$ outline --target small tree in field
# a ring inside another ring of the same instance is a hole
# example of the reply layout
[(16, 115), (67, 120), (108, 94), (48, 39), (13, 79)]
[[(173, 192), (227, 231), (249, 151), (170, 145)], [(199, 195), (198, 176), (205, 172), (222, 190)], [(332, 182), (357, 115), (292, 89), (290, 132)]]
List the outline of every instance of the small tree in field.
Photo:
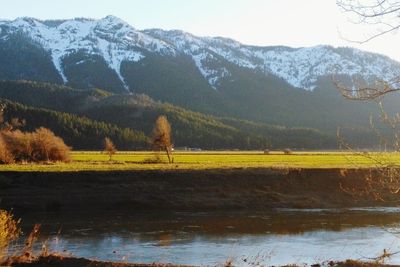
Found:
[(117, 149), (116, 150), (115, 146), (110, 138), (106, 137), (104, 140), (104, 148), (105, 146), (104, 150), (109, 156), (109, 161), (113, 160), (112, 159), (112, 156), (116, 153)]
[(171, 155), (172, 153), (171, 132), (171, 127), (166, 117), (167, 116), (159, 116), (156, 121), (155, 124), (153, 131), (152, 145), (154, 150), (164, 150), (166, 153), (170, 164), (172, 161)]

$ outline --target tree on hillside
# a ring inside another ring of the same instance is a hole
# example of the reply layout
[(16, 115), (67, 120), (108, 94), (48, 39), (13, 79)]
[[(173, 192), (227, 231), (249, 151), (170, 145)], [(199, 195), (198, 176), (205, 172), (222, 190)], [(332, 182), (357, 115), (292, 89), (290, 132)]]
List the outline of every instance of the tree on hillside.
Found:
[(109, 161), (113, 160), (112, 159), (112, 157), (116, 152), (117, 151), (115, 147), (115, 146), (110, 138), (106, 137), (104, 140), (104, 150), (109, 156)]
[(167, 117), (162, 115), (157, 118), (153, 131), (152, 138), (152, 143), (153, 149), (157, 151), (162, 150), (166, 152), (168, 159), (169, 163), (173, 162), (171, 156), (172, 152), (171, 133), (171, 127), (167, 119)]

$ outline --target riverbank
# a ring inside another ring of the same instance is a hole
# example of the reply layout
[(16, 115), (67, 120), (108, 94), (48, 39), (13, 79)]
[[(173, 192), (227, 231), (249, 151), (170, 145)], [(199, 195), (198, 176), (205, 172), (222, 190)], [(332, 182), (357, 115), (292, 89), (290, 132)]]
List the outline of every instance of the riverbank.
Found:
[[(83, 258), (66, 257), (58, 256), (47, 256), (45, 257), (39, 257), (38, 259), (31, 262), (15, 262), (6, 266), (9, 267), (90, 267), (134, 267), (194, 267), (194, 266), (166, 264), (153, 263), (153, 264), (125, 263), (110, 262), (106, 262), (91, 260)], [(348, 260), (343, 262), (333, 262), (333, 261), (323, 264), (315, 264), (310, 266), (317, 267), (323, 266), (340, 267), (396, 267), (400, 266), (400, 265), (388, 265), (379, 263), (369, 262), (364, 262), (358, 261)], [(227, 262), (226, 264), (219, 266), (222, 267), (235, 267), (231, 263)], [(296, 267), (296, 265), (287, 265), (289, 266)]]
[[(0, 172), (0, 192), (2, 208), (14, 210), (18, 215), (40, 212), (78, 212), (135, 211), (232, 211), (262, 211), (277, 208), (330, 208), (353, 207), (396, 206), (400, 205), (400, 197), (388, 188), (386, 184), (381, 184), (382, 175), (378, 170), (370, 169), (303, 169), (240, 168), (234, 169), (186, 170), (160, 170), (61, 172)], [(399, 188), (400, 183), (395, 180), (391, 183), (391, 188)]]
[(137, 267), (191, 267), (189, 266), (179, 265), (154, 263), (152, 264), (128, 263), (107, 262), (92, 260), (87, 259), (83, 258), (65, 257), (61, 256), (42, 256), (32, 261), (21, 261), (17, 260), (14, 262), (3, 265), (9, 267), (90, 267)]

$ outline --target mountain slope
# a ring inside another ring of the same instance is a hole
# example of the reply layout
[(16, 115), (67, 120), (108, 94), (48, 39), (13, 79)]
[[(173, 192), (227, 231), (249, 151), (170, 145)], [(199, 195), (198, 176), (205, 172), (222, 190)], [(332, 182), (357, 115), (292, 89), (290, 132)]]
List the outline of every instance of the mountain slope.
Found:
[(120, 65), (122, 61), (138, 61), (143, 57), (140, 52), (134, 49), (145, 48), (150, 51), (169, 54), (174, 52), (173, 48), (166, 45), (161, 41), (142, 34), (121, 20), (113, 16), (109, 16), (98, 21), (87, 19), (80, 19), (61, 21), (44, 22), (31, 18), (19, 18), (11, 22), (1, 23), (1, 27), (2, 39), (7, 39), (8, 34), (17, 33), (24, 34), (43, 46), (43, 48), (49, 51), (54, 65), (58, 71), (64, 83), (68, 81), (63, 64), (66, 57), (75, 52), (84, 51), (89, 54), (101, 55), (111, 69), (113, 69), (123, 83), (123, 79), (120, 74)]
[(316, 83), (319, 78), (332, 75), (360, 76), (367, 80), (372, 80), (378, 77), (387, 80), (397, 77), (400, 73), (400, 64), (387, 57), (351, 48), (334, 48), (330, 46), (322, 45), (313, 47), (293, 48), (281, 46), (269, 47), (261, 47), (245, 45), (230, 39), (214, 37), (199, 37), (180, 31), (165, 31), (157, 29), (143, 31), (149, 35), (160, 39), (173, 45), (179, 51), (192, 57), (204, 76), (215, 89), (223, 78), (232, 76), (226, 68), (213, 68), (209, 66), (210, 62), (219, 61), (217, 55), (238, 66), (254, 70), (267, 75), (274, 75), (288, 82), (291, 86), (308, 90), (316, 89)]
[[(156, 102), (144, 95), (124, 95), (112, 94), (99, 90), (78, 90), (63, 86), (33, 82), (8, 82), (0, 82), (0, 98), (42, 109), (55, 110), (59, 112), (66, 112), (74, 114), (80, 117), (86, 117), (96, 122), (114, 124), (123, 129), (128, 128), (141, 132), (150, 137), (155, 121), (159, 115), (166, 115), (172, 126), (173, 137), (175, 146), (199, 147), (205, 149), (245, 149), (284, 148), (288, 146), (292, 148), (336, 148), (336, 138), (312, 129), (304, 129), (290, 128), (238, 120), (233, 118), (219, 118), (191, 111), (165, 103)], [(47, 120), (46, 118), (36, 118), (32, 121), (26, 114), (22, 117), (36, 126)], [(16, 112), (15, 117), (20, 116)], [(249, 123), (253, 126), (248, 127)]]
[[(343, 99), (334, 87), (331, 79), (333, 75), (352, 87), (354, 78), (368, 83), (378, 79), (391, 79), (400, 74), (400, 64), (387, 57), (350, 48), (335, 48), (328, 46), (319, 46), (303, 48), (292, 48), (280, 46), (264, 47), (244, 45), (230, 39), (215, 37), (199, 37), (180, 31), (165, 31), (158, 29), (140, 31), (116, 17), (108, 16), (100, 20), (84, 19), (42, 21), (31, 18), (21, 18), (11, 21), (0, 21), (0, 79), (45, 81), (86, 89), (100, 88), (116, 94), (143, 93), (158, 101), (166, 102), (188, 109), (220, 117), (233, 117), (241, 119), (297, 127), (316, 128), (333, 135), (338, 126), (360, 127), (368, 124), (370, 114), (377, 117), (379, 112), (373, 105), (350, 102)], [(389, 109), (394, 109), (400, 97), (396, 95), (389, 103)]]

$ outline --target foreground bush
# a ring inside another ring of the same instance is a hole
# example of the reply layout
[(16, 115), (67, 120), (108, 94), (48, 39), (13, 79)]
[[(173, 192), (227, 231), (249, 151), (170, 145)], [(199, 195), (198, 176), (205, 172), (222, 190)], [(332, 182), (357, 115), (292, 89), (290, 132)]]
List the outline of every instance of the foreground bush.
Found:
[(61, 161), (66, 162), (70, 160), (70, 149), (60, 137), (55, 136), (51, 130), (42, 127), (31, 133), (22, 132), (19, 130), (5, 130), (0, 133), (0, 161), (3, 163), (22, 162), (27, 161), (25, 162)]
[(13, 215), (9, 212), (2, 210), (0, 210), (0, 261), (6, 256), (7, 250), (10, 243), (18, 238), (21, 232), (18, 225), (19, 221), (14, 219)]

